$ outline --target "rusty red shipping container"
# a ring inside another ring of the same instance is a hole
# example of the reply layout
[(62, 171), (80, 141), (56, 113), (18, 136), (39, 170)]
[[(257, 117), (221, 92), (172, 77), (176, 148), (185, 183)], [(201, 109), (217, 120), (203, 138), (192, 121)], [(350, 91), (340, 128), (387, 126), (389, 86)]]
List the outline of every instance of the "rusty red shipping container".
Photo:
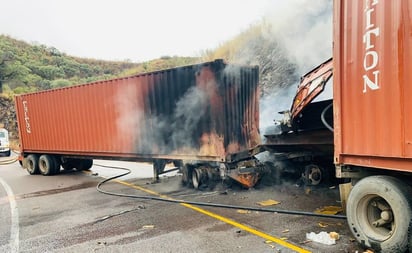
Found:
[(231, 155), (252, 148), (260, 143), (259, 126), (259, 110), (258, 67), (227, 65), (221, 59), (216, 61), (170, 69), (128, 77), (16, 96), (15, 100), (19, 127), (21, 148), (24, 153), (55, 154), (108, 158), (118, 158), (134, 160), (157, 159), (191, 159), (213, 161), (227, 161)]
[(367, 1), (335, 1), (334, 14), (334, 121), (335, 155), (335, 163), (369, 167), (384, 168), (402, 171), (412, 171), (412, 99), (408, 97), (412, 92), (412, 21), (412, 1), (408, 0), (374, 1)]

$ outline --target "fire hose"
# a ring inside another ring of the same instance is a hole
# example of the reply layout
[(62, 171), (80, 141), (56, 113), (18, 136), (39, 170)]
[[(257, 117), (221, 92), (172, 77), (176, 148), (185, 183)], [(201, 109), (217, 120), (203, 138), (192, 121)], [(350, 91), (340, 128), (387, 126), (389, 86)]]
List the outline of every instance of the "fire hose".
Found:
[(303, 211), (286, 210), (278, 209), (260, 208), (244, 206), (232, 205), (216, 203), (211, 203), (192, 201), (174, 199), (159, 197), (138, 195), (126, 194), (107, 191), (103, 190), (102, 187), (105, 183), (129, 174), (131, 173), (131, 170), (126, 168), (109, 166), (95, 164), (95, 166), (117, 169), (127, 171), (121, 174), (110, 177), (99, 182), (96, 187), (97, 191), (101, 193), (113, 196), (130, 198), (137, 199), (160, 201), (172, 203), (183, 204), (187, 204), (199, 206), (203, 206), (221, 208), (233, 209), (254, 211), (285, 214), (293, 215), (310, 216), (326, 218), (337, 219), (346, 219), (346, 216), (342, 215), (331, 215), (315, 213)]

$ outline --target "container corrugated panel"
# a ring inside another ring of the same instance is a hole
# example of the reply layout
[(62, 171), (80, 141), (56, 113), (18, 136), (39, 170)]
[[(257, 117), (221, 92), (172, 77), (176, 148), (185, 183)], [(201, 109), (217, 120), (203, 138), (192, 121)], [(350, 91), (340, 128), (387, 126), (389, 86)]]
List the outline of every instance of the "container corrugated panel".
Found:
[(412, 93), (412, 0), (339, 1), (335, 0), (334, 17), (334, 89), (335, 163), (412, 171), (412, 99), (409, 97)]
[(259, 105), (258, 67), (229, 65), (220, 60), (170, 69), (123, 78), (22, 95), (16, 97), (21, 146), (24, 152), (47, 153), (140, 159), (149, 158), (196, 159), (201, 160), (224, 161), (228, 155), (253, 148), (260, 143), (259, 126)]

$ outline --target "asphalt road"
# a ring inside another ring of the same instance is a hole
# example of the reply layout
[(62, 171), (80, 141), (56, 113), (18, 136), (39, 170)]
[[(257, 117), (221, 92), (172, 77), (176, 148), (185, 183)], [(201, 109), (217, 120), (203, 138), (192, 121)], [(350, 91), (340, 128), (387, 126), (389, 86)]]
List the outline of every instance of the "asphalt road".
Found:
[[(261, 212), (188, 205), (106, 195), (98, 192), (95, 185), (104, 178), (121, 172), (117, 170), (94, 166), (90, 172), (67, 172), (52, 176), (30, 175), (17, 162), (7, 165), (0, 165), (0, 252), (357, 252), (364, 252), (353, 240), (345, 220)], [(249, 206), (259, 209), (257, 202), (272, 199), (281, 203), (268, 208), (299, 210), (312, 212), (317, 208), (330, 205), (339, 205), (339, 194), (337, 188), (327, 186), (315, 188), (298, 187), (292, 183), (285, 183), (281, 185), (258, 185), (255, 189), (245, 190), (234, 184), (218, 184), (216, 188), (200, 191), (181, 186), (180, 175), (175, 172), (163, 176), (160, 183), (152, 184), (150, 178), (152, 174), (151, 166), (146, 164), (111, 161), (94, 161), (98, 164), (131, 168), (133, 173), (115, 182), (110, 182), (102, 186), (104, 190), (125, 194), (145, 196), (157, 196), (161, 194), (170, 198), (194, 201)], [(323, 231), (339, 233), (340, 238), (335, 245), (326, 245), (306, 241), (306, 233)]]

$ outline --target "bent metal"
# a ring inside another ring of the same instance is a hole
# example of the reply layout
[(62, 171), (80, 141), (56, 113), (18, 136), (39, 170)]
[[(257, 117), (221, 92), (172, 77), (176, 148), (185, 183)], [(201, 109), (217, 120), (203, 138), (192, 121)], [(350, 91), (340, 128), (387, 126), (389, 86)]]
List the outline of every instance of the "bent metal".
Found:
[[(379, 70), (377, 69), (379, 58), (378, 52), (376, 51), (375, 46), (372, 42), (372, 34), (377, 38), (380, 34), (380, 28), (376, 24), (372, 23), (372, 15), (374, 14), (376, 5), (378, 4), (378, 0), (365, 0), (365, 11), (364, 9), (366, 25), (365, 26), (365, 31), (363, 35), (363, 42), (365, 45), (365, 51), (363, 62), (363, 66), (365, 73), (363, 76), (364, 84), (363, 93), (367, 93), (367, 87), (373, 90), (379, 89), (378, 81), (379, 77)], [(373, 82), (368, 75), (371, 72), (373, 76)]]

